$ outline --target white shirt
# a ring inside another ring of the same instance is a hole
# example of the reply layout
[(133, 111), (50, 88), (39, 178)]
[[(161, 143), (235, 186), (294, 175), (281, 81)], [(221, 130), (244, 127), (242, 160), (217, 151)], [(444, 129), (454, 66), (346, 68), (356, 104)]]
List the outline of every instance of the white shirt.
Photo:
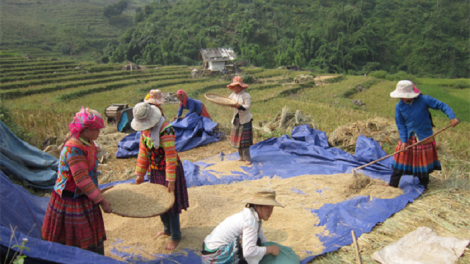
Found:
[(229, 244), (233, 239), (241, 235), (243, 240), (242, 245), (244, 257), (249, 264), (257, 264), (264, 256), (266, 252), (266, 247), (260, 247), (256, 245), (257, 240), (259, 235), (262, 243), (267, 242), (266, 238), (261, 227), (261, 221), (259, 221), (257, 212), (252, 208), (244, 208), (244, 210), (227, 218), (214, 229), (211, 234), (205, 238), (204, 242), (208, 249), (215, 250), (221, 247), (221, 246)]
[(239, 110), (235, 108), (234, 107), (234, 112), (232, 120), (232, 124), (234, 124), (235, 117), (238, 113), (239, 115), (240, 124), (244, 124), (248, 123), (252, 119), (252, 115), (250, 111), (251, 103), (251, 97), (248, 93), (243, 90), (239, 93), (233, 93), (228, 97), (236, 101), (239, 105), (244, 107), (246, 109), (244, 110)]

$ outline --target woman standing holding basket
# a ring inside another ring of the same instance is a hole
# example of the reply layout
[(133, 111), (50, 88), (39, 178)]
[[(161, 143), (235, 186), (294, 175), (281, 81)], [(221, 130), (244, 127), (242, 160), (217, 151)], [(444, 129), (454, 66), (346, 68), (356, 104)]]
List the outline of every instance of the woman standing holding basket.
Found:
[(228, 88), (234, 92), (228, 97), (235, 101), (234, 110), (232, 121), (232, 127), (230, 135), (230, 144), (231, 146), (239, 149), (239, 154), (240, 158), (239, 161), (245, 161), (245, 165), (251, 165), (250, 147), (253, 143), (252, 116), (250, 111), (251, 105), (251, 96), (245, 91), (248, 87), (248, 84), (243, 84), (243, 80), (241, 76), (236, 76), (231, 84), (227, 85)]
[(133, 114), (134, 118), (131, 124), (132, 128), (137, 131), (142, 131), (139, 146), (139, 151), (135, 173), (137, 177), (134, 183), (139, 184), (144, 182), (144, 176), (147, 175), (151, 183), (163, 185), (167, 187), (169, 192), (175, 193), (175, 202), (172, 208), (167, 212), (159, 216), (165, 229), (157, 233), (157, 236), (169, 236), (171, 239), (167, 245), (166, 250), (174, 251), (182, 238), (181, 234), (179, 214), (189, 207), (189, 202), (185, 176), (182, 163), (175, 148), (175, 140), (176, 136), (173, 127), (168, 122), (157, 107), (143, 102), (136, 105), (133, 110)]
[(103, 119), (97, 111), (82, 107), (81, 111), (75, 114), (73, 121), (69, 125), (70, 133), (61, 152), (59, 160), (58, 176), (45, 215), (41, 235), (43, 240), (59, 243), (64, 245), (77, 247), (104, 255), (104, 243), (106, 235), (101, 209), (106, 213), (111, 213), (111, 205), (104, 197), (98, 187), (98, 160), (96, 156), (96, 147), (94, 142), (98, 137), (101, 129), (105, 127)]

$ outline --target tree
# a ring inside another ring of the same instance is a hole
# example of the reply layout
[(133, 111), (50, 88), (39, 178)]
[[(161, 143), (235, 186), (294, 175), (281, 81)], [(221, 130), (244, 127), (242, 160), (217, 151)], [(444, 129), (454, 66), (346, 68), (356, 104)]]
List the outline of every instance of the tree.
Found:
[(120, 15), (126, 9), (128, 5), (128, 1), (126, 0), (121, 0), (117, 3), (112, 5), (106, 5), (103, 11), (103, 15), (108, 18), (112, 18), (111, 17)]

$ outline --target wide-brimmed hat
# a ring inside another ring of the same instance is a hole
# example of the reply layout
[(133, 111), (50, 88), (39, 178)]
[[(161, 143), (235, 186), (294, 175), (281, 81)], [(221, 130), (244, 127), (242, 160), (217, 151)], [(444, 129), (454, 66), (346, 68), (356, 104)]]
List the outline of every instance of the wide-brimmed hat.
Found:
[(160, 120), (162, 115), (160, 110), (157, 107), (144, 102), (136, 104), (133, 110), (133, 119), (131, 123), (132, 128), (137, 131), (142, 131), (147, 130), (155, 126)]
[(408, 80), (403, 80), (399, 81), (396, 87), (395, 91), (394, 91), (389, 95), (393, 98), (416, 98), (421, 93), (416, 93), (413, 88), (414, 86), (412, 82)]
[(160, 105), (166, 101), (164, 100), (162, 92), (158, 89), (152, 89), (154, 90), (150, 90), (149, 94), (147, 94), (144, 101), (147, 103), (151, 104)]
[(231, 84), (227, 85), (228, 88), (232, 90), (234, 86), (239, 85), (243, 88), (241, 89), (247, 89), (248, 87), (248, 85), (243, 83), (243, 78), (240, 76), (235, 76)]
[(285, 207), (279, 203), (275, 200), (276, 194), (274, 190), (270, 188), (262, 188), (264, 189), (257, 190), (252, 197), (241, 202), (246, 204), (267, 205)]

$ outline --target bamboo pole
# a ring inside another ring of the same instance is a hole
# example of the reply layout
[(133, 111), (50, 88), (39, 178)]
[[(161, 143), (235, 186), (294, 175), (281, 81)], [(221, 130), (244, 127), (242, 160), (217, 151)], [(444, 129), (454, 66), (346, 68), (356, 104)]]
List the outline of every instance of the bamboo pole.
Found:
[(352, 229), (351, 231), (351, 234), (353, 239), (353, 243), (355, 248), (356, 254), (356, 259), (358, 264), (362, 264), (362, 263), (359, 251), (357, 242), (355, 233)]
[(448, 126), (442, 129), (430, 136), (420, 141), (406, 147), (404, 149), (388, 155), (381, 158), (373, 161), (369, 163), (356, 168), (352, 170), (353, 175), (356, 176), (356, 171), (365, 167), (371, 165), (375, 163), (383, 160), (390, 157), (407, 150), (408, 149), (412, 147), (420, 144), (431, 138), (436, 136), (438, 134), (451, 127), (452, 127), (452, 125), (448, 125)]

